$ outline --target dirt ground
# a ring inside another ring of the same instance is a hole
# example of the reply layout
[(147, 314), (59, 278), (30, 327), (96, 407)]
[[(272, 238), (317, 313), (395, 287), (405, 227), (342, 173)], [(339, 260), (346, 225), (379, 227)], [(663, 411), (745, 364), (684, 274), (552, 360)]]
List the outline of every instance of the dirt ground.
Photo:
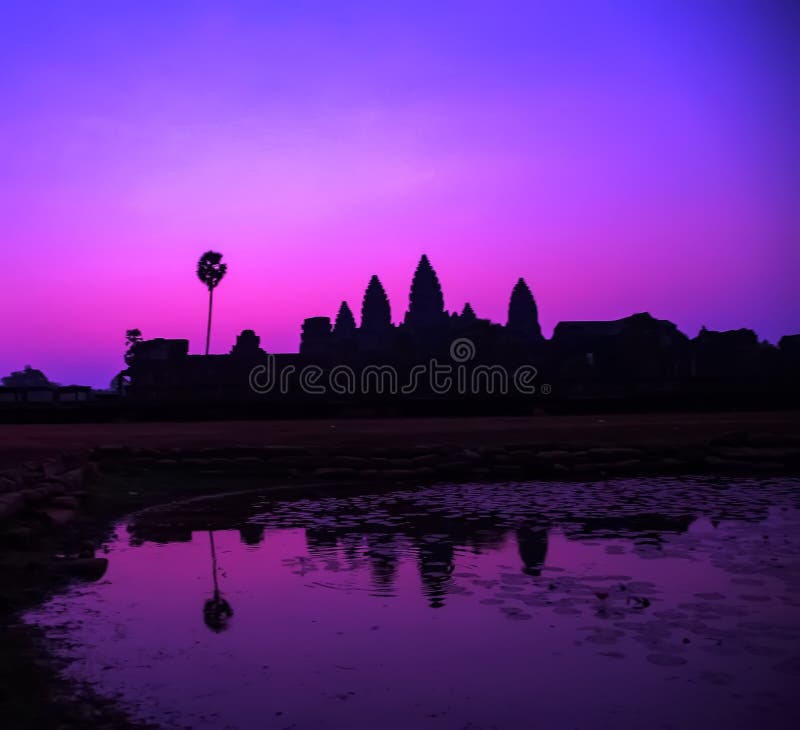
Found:
[(445, 443), (456, 443), (466, 446), (531, 443), (605, 445), (615, 444), (700, 443), (732, 432), (800, 436), (800, 412), (779, 412), (676, 413), (463, 418), (298, 420), (288, 421), (133, 422), (129, 423), (0, 425), (0, 462), (8, 463), (52, 453), (114, 444), (145, 448), (287, 445), (304, 446), (400, 446)]

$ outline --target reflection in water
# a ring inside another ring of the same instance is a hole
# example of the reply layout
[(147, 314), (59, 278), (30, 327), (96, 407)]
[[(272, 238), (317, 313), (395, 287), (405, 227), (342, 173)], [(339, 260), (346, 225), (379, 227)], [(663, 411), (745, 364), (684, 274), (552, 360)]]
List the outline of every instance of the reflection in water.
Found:
[(221, 596), (218, 583), (218, 568), (213, 531), (209, 530), (209, 536), (212, 564), (213, 588), (213, 594), (212, 598), (205, 601), (203, 611), (204, 621), (207, 627), (213, 631), (218, 633), (226, 629), (229, 621), (233, 615), (233, 611), (228, 601)]
[(263, 541), (264, 535), (264, 529), (263, 525), (256, 524), (248, 522), (239, 527), (240, 537), (244, 545), (253, 546), (257, 546)]
[(305, 530), (306, 544), (309, 555), (316, 557), (323, 557), (337, 547), (338, 540), (335, 532), (330, 529), (317, 529), (310, 526)]
[(533, 529), (525, 525), (516, 530), (516, 536), (519, 554), (523, 564), (523, 572), (532, 577), (537, 577), (541, 575), (541, 569), (544, 564), (547, 553), (548, 542), (547, 537), (547, 531), (543, 529)]
[[(121, 697), (138, 718), (156, 720), (168, 727), (239, 728), (283, 727), (426, 729), (551, 726), (627, 728), (658, 727), (793, 727), (800, 705), (793, 691), (800, 669), (800, 481), (631, 480), (598, 484), (510, 484), (447, 486), (397, 492), (289, 500), (237, 495), (143, 512), (121, 525), (109, 548), (109, 571), (101, 583), (76, 587), (28, 617), (69, 640), (59, 648), (72, 656), (69, 672)], [(190, 620), (201, 601), (208, 632)], [(208, 554), (214, 590), (208, 599)], [(232, 609), (225, 596), (235, 597), (236, 620)]]
[(418, 553), (418, 564), (424, 593), (427, 598), (431, 608), (440, 608), (444, 606), (444, 599), (447, 593), (451, 575), (454, 569), (454, 546), (447, 535), (428, 535), (419, 539), (416, 545)]
[(364, 554), (370, 563), (371, 575), (371, 580), (374, 592), (378, 595), (391, 596), (396, 578), (399, 564), (398, 547), (396, 537), (389, 533), (369, 533), (366, 538), (367, 549)]

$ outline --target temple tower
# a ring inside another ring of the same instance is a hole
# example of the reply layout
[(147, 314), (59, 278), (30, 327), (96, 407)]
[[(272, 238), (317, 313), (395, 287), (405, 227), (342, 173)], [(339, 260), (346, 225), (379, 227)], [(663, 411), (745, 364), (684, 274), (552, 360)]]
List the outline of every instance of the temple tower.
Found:
[(330, 352), (331, 321), (329, 317), (313, 317), (305, 319), (302, 326), (300, 350), (301, 355), (319, 358), (327, 356)]
[(533, 295), (524, 279), (520, 278), (512, 290), (509, 306), (507, 329), (516, 336), (532, 342), (542, 340), (541, 328), (538, 321), (538, 310)]
[(342, 301), (336, 318), (333, 333), (337, 338), (344, 339), (350, 339), (355, 337), (356, 331), (356, 325), (354, 317), (350, 308), (346, 301)]
[(386, 330), (391, 327), (391, 313), (389, 301), (382, 284), (377, 276), (373, 275), (369, 282), (363, 299), (362, 308), (361, 330), (366, 331), (377, 331)]
[(357, 329), (355, 320), (351, 310), (346, 301), (342, 301), (335, 322), (332, 334), (333, 343), (336, 350), (337, 355), (346, 357), (351, 355), (357, 350)]
[(422, 255), (413, 278), (410, 292), (409, 307), (405, 317), (404, 323), (413, 328), (426, 328), (439, 325), (445, 320), (444, 301), (439, 279), (427, 256)]
[(361, 327), (359, 333), (359, 343), (366, 350), (379, 350), (388, 346), (392, 327), (390, 304), (383, 286), (375, 274), (370, 280), (364, 295), (362, 307)]

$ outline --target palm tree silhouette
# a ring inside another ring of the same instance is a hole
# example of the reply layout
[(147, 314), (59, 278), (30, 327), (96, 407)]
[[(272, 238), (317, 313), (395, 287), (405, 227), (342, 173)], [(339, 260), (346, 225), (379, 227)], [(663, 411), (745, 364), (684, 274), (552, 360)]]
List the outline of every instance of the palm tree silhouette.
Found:
[(221, 263), (222, 255), (223, 254), (209, 250), (202, 255), (197, 266), (197, 276), (205, 285), (209, 291), (209, 303), (207, 329), (206, 349), (205, 353), (207, 356), (209, 352), (213, 299), (213, 291), (222, 279), (227, 271), (227, 264)]
[(211, 550), (213, 583), (214, 587), (213, 597), (204, 602), (203, 612), (204, 622), (208, 628), (217, 633), (219, 633), (227, 628), (229, 621), (233, 614), (233, 610), (229, 603), (221, 595), (219, 589), (217, 575), (217, 562), (213, 531), (209, 530), (210, 546)]
[(130, 329), (126, 330), (125, 340), (127, 347), (124, 357), (125, 363), (129, 366), (131, 365), (135, 356), (135, 347), (144, 340), (141, 332), (138, 328), (136, 329)]

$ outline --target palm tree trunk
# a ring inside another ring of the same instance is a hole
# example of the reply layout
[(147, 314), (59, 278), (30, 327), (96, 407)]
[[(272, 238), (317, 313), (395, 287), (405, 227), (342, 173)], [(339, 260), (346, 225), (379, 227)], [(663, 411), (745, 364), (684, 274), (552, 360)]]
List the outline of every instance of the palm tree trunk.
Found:
[(205, 354), (209, 355), (210, 337), (211, 323), (212, 317), (213, 295), (213, 289), (209, 288), (209, 305), (207, 325), (207, 330), (206, 349)]

